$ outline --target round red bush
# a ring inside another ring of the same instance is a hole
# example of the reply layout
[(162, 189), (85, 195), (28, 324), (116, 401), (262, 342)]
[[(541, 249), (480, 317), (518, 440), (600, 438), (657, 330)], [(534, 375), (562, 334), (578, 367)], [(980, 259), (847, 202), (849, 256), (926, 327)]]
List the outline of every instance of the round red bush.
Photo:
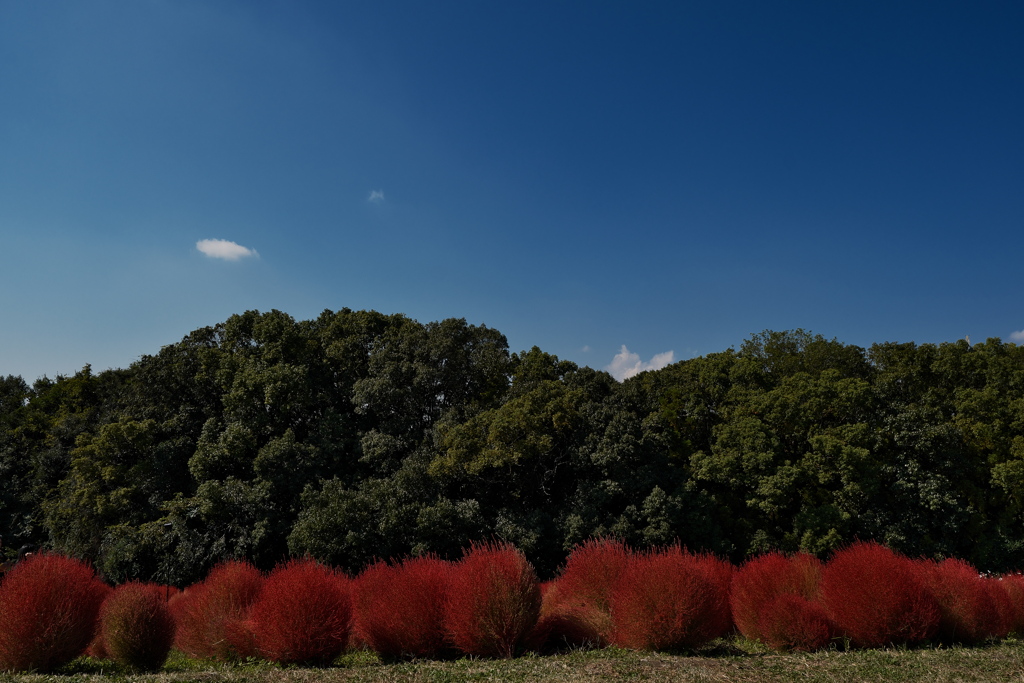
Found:
[(242, 659), (256, 654), (251, 645), (251, 638), (246, 637), (245, 623), (252, 604), (259, 596), (264, 580), (262, 573), (246, 561), (227, 561), (216, 566), (202, 583), (190, 587), (172, 602), (171, 610), (176, 620), (175, 646), (189, 656), (200, 658), (214, 658), (224, 660)]
[(760, 627), (762, 617), (777, 598), (783, 595), (795, 595), (813, 603), (818, 599), (822, 564), (812, 555), (801, 553), (788, 557), (778, 552), (772, 552), (751, 559), (739, 568), (734, 574), (731, 587), (730, 604), (734, 621), (739, 631), (748, 639), (765, 640)]
[(488, 657), (512, 657), (525, 643), (527, 637), (539, 618), (541, 598), (538, 580), (534, 569), (519, 550), (509, 544), (474, 544), (454, 567), (444, 611), (445, 628), (451, 643), (465, 654)]
[(569, 599), (565, 599), (558, 581), (541, 583), (542, 597), (540, 617), (528, 636), (526, 642), (527, 649), (544, 654), (557, 652), (562, 650), (604, 646), (608, 642), (612, 629), (610, 611), (602, 611), (589, 602)]
[(619, 578), (628, 565), (633, 554), (623, 542), (613, 539), (594, 539), (575, 547), (567, 558), (566, 563), (558, 578), (558, 588), (562, 601), (569, 600), (587, 604), (603, 612), (610, 613), (612, 591)]
[(948, 559), (938, 563), (926, 561), (919, 563), (930, 590), (937, 600), (940, 611), (939, 627), (935, 637), (945, 643), (975, 644), (989, 637), (993, 629), (993, 610), (995, 606), (983, 580), (972, 565), (960, 559)]
[(447, 647), (443, 621), (444, 607), (453, 568), (450, 562), (430, 556), (407, 559), (396, 566), (380, 562), (367, 568), (354, 582), (353, 629), (355, 638), (383, 656), (388, 658), (411, 657), (425, 658), (439, 656)]
[(174, 622), (164, 599), (156, 587), (136, 582), (130, 582), (117, 587), (104, 602), (100, 610), (101, 640), (109, 658), (138, 671), (153, 671), (161, 668), (166, 660), (174, 639)]
[(50, 671), (70, 661), (83, 652), (93, 638), (100, 606), (110, 588), (97, 579), (92, 568), (77, 560), (55, 554), (35, 554), (22, 561), (8, 573), (0, 587), (0, 671)]
[(1007, 593), (1009, 600), (1009, 633), (1018, 638), (1024, 637), (1024, 575), (1014, 573), (1001, 576), (997, 584)]
[(607, 538), (589, 540), (573, 549), (556, 581), (542, 584), (542, 605), (540, 617), (529, 638), (529, 648), (541, 652), (552, 652), (562, 649), (606, 645), (611, 641), (613, 626), (611, 615), (611, 601), (613, 589), (632, 556), (632, 552), (622, 541)]
[(761, 640), (774, 649), (785, 650), (813, 651), (827, 646), (834, 635), (834, 626), (821, 605), (794, 593), (781, 593), (765, 604), (758, 628)]
[(1016, 617), (1014, 604), (1010, 596), (1002, 586), (1000, 578), (990, 577), (983, 577), (982, 581), (990, 607), (986, 624), (988, 638), (1002, 639), (1007, 637), (1014, 627)]
[(696, 555), (674, 547), (642, 554), (632, 558), (614, 588), (611, 607), (614, 626), (613, 642), (623, 647), (658, 650), (697, 647), (726, 634), (732, 627), (729, 600), (732, 565), (708, 555)]
[(933, 637), (938, 631), (941, 615), (938, 602), (927, 587), (923, 570), (919, 564), (875, 542), (859, 542), (837, 552), (822, 571), (821, 592), (823, 606), (839, 630), (857, 647), (879, 647), (892, 644), (914, 644)]
[(348, 642), (351, 614), (350, 580), (342, 574), (311, 560), (302, 559), (291, 561), (273, 571), (267, 578), (260, 597), (251, 610), (249, 621), (257, 650), (263, 657), (279, 663), (290, 664), (328, 665), (343, 652)]

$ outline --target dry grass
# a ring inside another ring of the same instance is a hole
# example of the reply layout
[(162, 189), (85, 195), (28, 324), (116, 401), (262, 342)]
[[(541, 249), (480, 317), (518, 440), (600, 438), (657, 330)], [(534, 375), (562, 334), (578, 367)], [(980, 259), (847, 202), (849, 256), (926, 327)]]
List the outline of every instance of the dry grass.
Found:
[(584, 681), (720, 681), (762, 683), (781, 681), (835, 683), (854, 681), (934, 682), (991, 681), (1024, 683), (1024, 642), (1010, 640), (990, 646), (962, 648), (868, 650), (844, 652), (834, 650), (808, 654), (781, 654), (741, 639), (727, 639), (694, 652), (669, 654), (620, 650), (580, 651), (558, 656), (517, 658), (512, 660), (485, 660), (427, 661), (411, 663), (383, 663), (372, 654), (358, 653), (343, 656), (334, 667), (324, 669), (284, 668), (258, 661), (233, 665), (189, 660), (175, 652), (162, 673), (133, 675), (110, 663), (80, 659), (51, 675), (22, 675), (0, 674), (0, 681), (18, 683), (103, 683), (144, 680), (148, 683), (242, 683), (295, 683), (374, 682), (445, 683), (461, 681), (557, 681), (570, 683)]

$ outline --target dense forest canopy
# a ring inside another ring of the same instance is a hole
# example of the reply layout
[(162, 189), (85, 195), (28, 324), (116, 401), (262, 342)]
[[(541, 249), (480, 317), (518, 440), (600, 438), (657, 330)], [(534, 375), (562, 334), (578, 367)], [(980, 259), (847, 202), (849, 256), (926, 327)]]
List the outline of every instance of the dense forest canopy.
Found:
[(676, 541), (738, 560), (767, 549), (806, 550), (822, 556), (856, 539), (881, 541), (906, 554), (964, 558), (990, 571), (1024, 567), (1024, 348), (994, 339), (981, 343), (879, 343), (865, 350), (801, 330), (755, 334), (735, 349), (683, 361), (618, 383), (608, 374), (562, 360), (537, 348), (511, 354), (501, 332), (458, 319), (422, 324), (403, 316), (344, 309), (301, 322), (279, 311), (250, 311), (193, 333), (124, 369), (39, 380), (32, 387), (15, 375), (0, 379), (0, 529), (7, 551), (27, 543), (89, 559), (111, 582), (137, 578), (183, 584), (197, 580), (222, 558), (247, 558), (263, 568), (304, 553), (354, 572), (375, 558), (431, 553), (450, 558), (474, 540), (499, 539), (519, 545), (544, 576), (552, 574), (573, 545), (595, 536), (615, 536), (639, 548)]

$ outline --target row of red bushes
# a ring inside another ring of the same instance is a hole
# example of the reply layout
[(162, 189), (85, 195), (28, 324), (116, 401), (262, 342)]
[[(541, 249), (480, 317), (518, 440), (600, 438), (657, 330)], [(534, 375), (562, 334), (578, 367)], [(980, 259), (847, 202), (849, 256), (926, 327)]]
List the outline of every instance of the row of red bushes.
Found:
[(282, 663), (329, 664), (349, 646), (368, 647), (386, 658), (447, 656), (460, 653), (490, 657), (510, 657), (523, 650), (545, 652), (567, 647), (614, 645), (640, 649), (694, 648), (733, 631), (776, 648), (813, 650), (838, 640), (860, 648), (929, 641), (967, 644), (1024, 632), (1024, 579), (1019, 574), (987, 579), (962, 560), (911, 560), (875, 543), (859, 543), (836, 553), (826, 564), (809, 555), (766, 554), (737, 567), (710, 555), (690, 553), (676, 546), (636, 554), (618, 541), (598, 540), (576, 547), (557, 580), (541, 584), (528, 560), (514, 547), (502, 544), (473, 545), (458, 563), (427, 557), (370, 565), (355, 580), (311, 560), (294, 560), (265, 575), (243, 561), (218, 565), (203, 582), (182, 590), (134, 582), (111, 589), (86, 565), (60, 555), (42, 554), (20, 563), (0, 586), (0, 670), (52, 670), (86, 651), (144, 671), (161, 668), (172, 645), (193, 657), (226, 659), (260, 657)]

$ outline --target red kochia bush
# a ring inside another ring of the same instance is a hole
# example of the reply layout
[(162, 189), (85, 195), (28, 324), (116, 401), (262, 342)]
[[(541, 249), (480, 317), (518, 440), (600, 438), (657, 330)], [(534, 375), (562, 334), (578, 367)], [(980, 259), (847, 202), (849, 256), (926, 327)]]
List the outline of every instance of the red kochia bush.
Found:
[(936, 637), (944, 643), (974, 644), (984, 640), (997, 630), (998, 612), (984, 580), (979, 575), (977, 569), (965, 561), (957, 559), (948, 559), (938, 563), (923, 561), (919, 565), (931, 591), (938, 603), (940, 611), (940, 621)]
[(991, 605), (990, 619), (987, 624), (989, 630), (987, 636), (991, 638), (1000, 639), (1007, 637), (1014, 627), (1015, 617), (1015, 607), (1009, 594), (1003, 589), (1001, 579), (994, 577), (986, 577), (981, 580)]
[(267, 659), (280, 663), (328, 665), (344, 651), (348, 641), (351, 616), (350, 580), (342, 574), (309, 559), (291, 560), (274, 570), (267, 578), (260, 597), (251, 610), (249, 622), (258, 652)]
[(726, 634), (732, 627), (728, 598), (733, 565), (708, 555), (696, 555), (674, 546), (665, 549), (641, 554), (634, 557), (623, 572), (613, 592), (611, 608), (614, 625), (614, 642), (623, 647), (638, 649), (660, 649), (693, 648)]
[(591, 646), (603, 646), (608, 640), (608, 636), (611, 632), (611, 618), (609, 612), (599, 610), (591, 604), (563, 597), (562, 589), (557, 581), (541, 583), (542, 601), (539, 619), (527, 638), (525, 645), (530, 650), (541, 653), (552, 653), (567, 648), (579, 648)]
[(430, 556), (407, 559), (393, 566), (381, 561), (369, 567), (354, 581), (354, 637), (384, 657), (436, 657), (447, 647), (443, 621), (443, 611), (453, 568), (452, 563)]
[(540, 618), (530, 638), (530, 649), (546, 652), (566, 647), (602, 646), (610, 642), (612, 633), (611, 598), (613, 589), (633, 554), (623, 542), (613, 539), (591, 539), (573, 549), (556, 581), (548, 583), (543, 596)]
[(110, 589), (96, 578), (94, 571), (80, 561), (54, 554), (36, 554), (20, 562), (6, 577), (0, 588), (0, 670), (15, 671), (49, 671), (70, 661), (83, 652), (92, 639), (100, 606)]
[(594, 539), (575, 547), (566, 560), (566, 564), (558, 579), (558, 589), (562, 600), (571, 600), (586, 603), (603, 612), (610, 613), (611, 599), (614, 586), (634, 555), (623, 542), (613, 539)]
[[(817, 602), (822, 568), (821, 562), (811, 554), (801, 553), (788, 557), (778, 552), (770, 552), (747, 561), (734, 574), (731, 587), (730, 604), (734, 621), (739, 631), (747, 638), (766, 641), (764, 627), (778, 634), (784, 633), (795, 634), (794, 626), (782, 623), (788, 618), (807, 619), (815, 611), (805, 607), (791, 613), (787, 608), (800, 603), (790, 600), (778, 601), (779, 597), (785, 595), (796, 596), (810, 603)], [(807, 643), (801, 644), (790, 638), (787, 649), (815, 649), (820, 646), (820, 623), (814, 627), (815, 635)], [(774, 603), (776, 608), (769, 607)]]
[(454, 567), (444, 613), (445, 628), (451, 642), (464, 653), (477, 656), (510, 658), (520, 648), (539, 617), (541, 602), (540, 590), (535, 570), (522, 553), (510, 544), (497, 543), (493, 544), (474, 544)]
[(792, 593), (782, 593), (767, 603), (759, 625), (760, 639), (774, 649), (812, 651), (825, 647), (831, 640), (835, 630), (823, 607), (818, 603)]
[[(86, 649), (85, 654), (90, 657), (97, 659), (111, 659), (103, 636), (102, 621), (102, 616), (95, 630), (94, 637)], [(181, 592), (177, 588), (160, 584), (148, 582), (140, 583), (143, 587), (152, 591), (169, 607), (169, 601), (172, 596)], [(171, 629), (172, 639), (177, 618), (168, 609), (168, 614), (171, 620)], [(103, 605), (101, 605), (101, 616), (103, 609)], [(106, 597), (109, 599), (110, 593)]]
[(1009, 615), (1008, 634), (1012, 634), (1019, 638), (1024, 636), (1024, 575), (1018, 574), (1008, 574), (1001, 577), (998, 581), (998, 586), (1006, 592), (1009, 598)]
[(227, 561), (215, 567), (203, 582), (188, 588), (170, 607), (176, 619), (175, 646), (189, 656), (227, 660), (255, 655), (245, 624), (250, 607), (259, 595), (264, 581), (263, 575), (249, 563), (240, 561)]
[(117, 587), (105, 600), (100, 610), (101, 642), (109, 658), (136, 670), (150, 671), (160, 669), (166, 660), (174, 639), (174, 621), (158, 587), (137, 582), (130, 582)]
[(829, 616), (854, 645), (860, 647), (879, 647), (891, 644), (916, 643), (933, 637), (938, 630), (941, 616), (938, 603), (927, 587), (919, 564), (874, 542), (858, 542), (836, 553), (824, 567), (821, 583), (822, 602)]
[(788, 557), (775, 551), (752, 559), (743, 565), (734, 575), (731, 588), (730, 603), (735, 624), (744, 637), (763, 641), (775, 649), (812, 651), (827, 645), (836, 631), (819, 601), (819, 586), (823, 564), (813, 556), (802, 552)]

